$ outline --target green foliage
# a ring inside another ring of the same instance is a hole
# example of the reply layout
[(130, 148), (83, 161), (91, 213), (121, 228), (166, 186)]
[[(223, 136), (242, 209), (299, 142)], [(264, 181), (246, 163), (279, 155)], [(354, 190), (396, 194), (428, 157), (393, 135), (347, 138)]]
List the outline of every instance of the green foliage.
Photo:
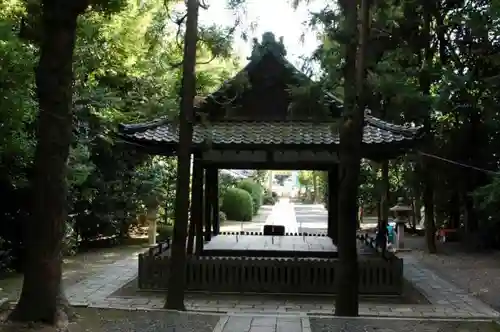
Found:
[(252, 197), (248, 191), (238, 188), (229, 188), (226, 192), (224, 196), (221, 208), (221, 211), (225, 213), (227, 219), (237, 221), (251, 221), (254, 212), (253, 201)]
[(229, 188), (231, 188), (235, 186), (237, 182), (237, 179), (231, 175), (226, 173), (219, 172), (219, 182), (218, 186), (219, 190), (219, 199), (222, 203), (222, 200), (225, 195), (225, 194)]
[(163, 242), (167, 240), (172, 238), (173, 228), (171, 225), (163, 224), (165, 223), (161, 223), (157, 225), (157, 242)]
[(257, 182), (258, 183), (263, 186), (268, 176), (268, 171), (266, 170), (255, 170), (251, 177), (253, 181)]
[[(105, 235), (126, 236), (129, 227), (145, 210), (159, 205), (163, 220), (172, 224), (175, 197), (176, 159), (152, 157), (136, 151), (134, 147), (127, 146), (115, 135), (119, 124), (153, 120), (157, 117), (173, 117), (178, 111), (181, 69), (170, 64), (182, 58), (182, 45), (177, 44), (176, 27), (170, 19), (174, 2), (157, 0), (142, 2), (130, 0), (93, 1), (89, 9), (79, 18), (74, 60), (73, 108), (74, 112), (74, 137), (68, 162), (69, 205), (70, 221), (76, 235), (67, 237), (68, 242), (75, 243), (75, 238), (86, 240)], [(0, 235), (15, 247), (19, 245), (20, 226), (29, 216), (26, 203), (30, 196), (29, 182), (35, 144), (34, 134), (38, 108), (35, 89), (34, 74), (38, 53), (37, 40), (20, 36), (21, 21), (25, 18), (28, 25), (36, 30), (38, 15), (35, 7), (27, 8), (24, 0), (0, 0), (0, 138), (0, 194), (6, 198), (0, 208), (0, 220), (5, 227), (0, 228)], [(198, 51), (197, 90), (203, 95), (214, 90), (235, 71), (237, 64), (230, 47), (232, 38), (225, 29), (214, 26), (200, 26), (202, 40)]]
[(497, 175), (493, 177), (491, 182), (484, 186), (477, 188), (472, 194), (478, 207), (491, 215), (495, 215), (500, 214), (500, 176)]
[(250, 194), (253, 202), (253, 214), (256, 215), (260, 208), (262, 204), (263, 200), (263, 195), (264, 191), (262, 186), (260, 183), (247, 179), (246, 179), (237, 183), (237, 187), (246, 191)]

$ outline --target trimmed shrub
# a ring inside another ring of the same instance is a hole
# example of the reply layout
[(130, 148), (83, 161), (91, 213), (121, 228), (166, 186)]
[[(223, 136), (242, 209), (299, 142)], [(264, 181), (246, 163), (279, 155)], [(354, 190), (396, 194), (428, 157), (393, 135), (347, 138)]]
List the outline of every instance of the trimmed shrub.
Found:
[(247, 191), (250, 195), (252, 199), (253, 203), (253, 214), (256, 215), (261, 206), (263, 202), (263, 196), (264, 192), (263, 187), (258, 183), (247, 179), (241, 181), (237, 184), (237, 188)]
[(229, 188), (226, 192), (224, 196), (221, 208), (221, 211), (224, 212), (228, 220), (243, 221), (251, 221), (253, 214), (253, 203), (251, 195), (246, 191), (242, 189), (236, 188)]

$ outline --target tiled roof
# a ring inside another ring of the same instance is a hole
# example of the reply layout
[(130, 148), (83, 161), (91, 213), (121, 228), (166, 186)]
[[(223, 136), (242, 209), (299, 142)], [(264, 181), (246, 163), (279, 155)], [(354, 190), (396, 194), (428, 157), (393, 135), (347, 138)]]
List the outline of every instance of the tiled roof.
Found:
[[(217, 122), (204, 125), (198, 124), (194, 126), (193, 139), (193, 144), (200, 144), (207, 141), (213, 144), (249, 144), (268, 145), (277, 144), (281, 145), (310, 144), (314, 145), (333, 144), (339, 144), (339, 134), (336, 122), (328, 122), (286, 121), (278, 122), (246, 121), (244, 122)], [(368, 115), (365, 118), (365, 124), (363, 138), (363, 143), (370, 144), (390, 143), (415, 139), (419, 133), (419, 128), (412, 128), (391, 124)], [(174, 144), (178, 142), (178, 134), (177, 125), (164, 121), (142, 125), (125, 125), (121, 127), (121, 134), (130, 140), (141, 142), (148, 142)]]

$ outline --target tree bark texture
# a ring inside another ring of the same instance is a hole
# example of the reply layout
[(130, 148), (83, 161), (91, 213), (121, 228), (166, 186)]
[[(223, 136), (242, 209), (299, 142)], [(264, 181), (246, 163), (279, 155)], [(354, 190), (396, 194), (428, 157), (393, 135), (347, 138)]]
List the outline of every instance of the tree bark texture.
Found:
[[(427, 248), (430, 253), (435, 253), (437, 250), (435, 240), (435, 235), (436, 229), (435, 222), (434, 199), (434, 177), (432, 173), (432, 168), (430, 159), (424, 156), (422, 159), (421, 168), (423, 187), (423, 202), (425, 210), (425, 235)], [(423, 1), (423, 9), (424, 19), (422, 33), (424, 41), (422, 71), (421, 69), (419, 80), (420, 89), (425, 96), (429, 96), (431, 87), (431, 74), (430, 72), (434, 53), (432, 49), (431, 40), (431, 28), (432, 20), (431, 9), (433, 5), (429, 0)], [(426, 131), (426, 150), (432, 153), (433, 141), (433, 132), (431, 126), (431, 114), (432, 110), (430, 106), (424, 120), (424, 124)]]
[(312, 173), (313, 191), (314, 189), (313, 203), (316, 204), (317, 204), (318, 200), (318, 190), (317, 179), (317, 175), (315, 171), (313, 171)]
[(195, 74), (198, 19), (198, 13), (199, 5), (198, 0), (187, 0), (187, 10), (186, 29), (184, 42), (183, 73), (181, 84), (181, 97), (179, 123), (179, 143), (177, 153), (178, 162), (177, 167), (176, 201), (175, 212), (175, 218), (172, 247), (172, 254), (170, 264), (170, 269), (176, 273), (169, 273), (168, 291), (166, 299), (165, 308), (179, 310), (185, 310), (184, 299), (186, 268), (186, 242), (188, 222), (190, 170), (191, 166), (191, 149), (193, 129), (194, 109), (194, 100), (196, 93), (196, 79)]
[[(345, 32), (349, 40), (346, 46), (344, 74), (344, 108), (343, 123), (340, 129), (340, 142), (339, 153), (340, 161), (339, 214), (338, 232), (339, 276), (338, 294), (336, 300), (336, 308), (335, 315), (340, 316), (357, 316), (359, 307), (358, 292), (358, 267), (356, 235), (357, 227), (357, 215), (358, 209), (357, 202), (361, 154), (361, 147), (364, 116), (364, 105), (363, 96), (365, 72), (364, 68), (365, 46), (367, 22), (365, 20), (361, 32), (359, 56), (357, 60), (358, 50), (358, 1), (342, 0), (340, 4), (345, 16)], [(367, 18), (364, 11), (368, 6), (367, 1), (363, 0), (362, 5), (363, 20)]]
[(78, 15), (86, 9), (87, 5), (85, 1), (62, 1), (43, 1), (42, 8), (43, 37), (41, 41), (39, 62), (36, 72), (37, 97), (40, 109), (37, 126), (37, 143), (34, 159), (34, 175), (31, 182), (33, 195), (31, 205), (31, 216), (24, 228), (24, 241), (27, 245), (26, 250), (23, 285), (20, 298), (9, 319), (16, 321), (56, 324), (67, 315), (69, 307), (62, 288), (62, 242), (67, 214), (67, 160), (72, 139), (72, 88), (73, 72), (72, 67)]

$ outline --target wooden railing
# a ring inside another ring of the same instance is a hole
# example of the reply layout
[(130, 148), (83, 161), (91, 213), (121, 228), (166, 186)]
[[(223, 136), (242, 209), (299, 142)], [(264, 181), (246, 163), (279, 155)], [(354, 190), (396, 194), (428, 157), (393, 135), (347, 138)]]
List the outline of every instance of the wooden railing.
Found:
[[(193, 291), (267, 293), (286, 293), (335, 294), (338, 288), (337, 284), (339, 269), (338, 259), (299, 259), (295, 258), (285, 259), (204, 257), (196, 258), (188, 258), (186, 276), (187, 290)], [(401, 259), (384, 260), (377, 257), (366, 257), (360, 256), (359, 265), (359, 288), (360, 294), (369, 295), (401, 295), (403, 282), (403, 265)], [(168, 256), (162, 255), (150, 255), (146, 253), (139, 256), (139, 287), (146, 290), (166, 290), (170, 272), (170, 260)]]
[[(284, 234), (279, 236), (310, 236), (325, 237), (328, 235), (325, 233), (317, 233), (297, 232), (285, 232)], [(235, 231), (231, 232), (221, 232), (217, 235), (253, 235), (258, 236), (267, 235), (263, 233), (265, 232), (259, 232), (255, 231), (255, 232), (243, 231), (239, 231), (233, 232)]]

